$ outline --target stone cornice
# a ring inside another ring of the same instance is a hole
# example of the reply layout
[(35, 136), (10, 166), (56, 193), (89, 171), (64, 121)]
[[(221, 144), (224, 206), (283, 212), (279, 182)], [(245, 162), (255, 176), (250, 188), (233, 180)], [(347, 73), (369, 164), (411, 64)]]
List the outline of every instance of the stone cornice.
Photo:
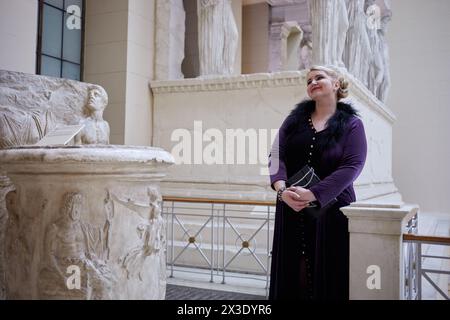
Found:
[[(298, 86), (302, 87), (306, 87), (306, 70), (300, 71), (287, 71), (271, 73), (261, 73), (232, 76), (222, 76), (207, 78), (197, 78), (177, 80), (159, 80), (150, 82), (150, 88), (155, 95), (162, 94), (197, 92), (234, 90), (242, 90), (258, 88), (266, 88)], [(396, 117), (392, 111), (372, 94), (360, 81), (344, 70), (340, 71), (350, 83), (350, 90), (351, 96), (355, 96), (358, 98), (371, 109), (383, 116), (391, 124), (395, 122)]]
[(256, 88), (267, 88), (293, 86), (301, 85), (305, 83), (305, 74), (299, 71), (287, 71), (289, 72), (267, 73), (261, 73), (233, 76), (219, 76), (212, 78), (199, 78), (176, 80), (150, 81), (150, 88), (154, 94), (166, 93), (191, 92), (208, 91), (213, 91), (236, 90)]

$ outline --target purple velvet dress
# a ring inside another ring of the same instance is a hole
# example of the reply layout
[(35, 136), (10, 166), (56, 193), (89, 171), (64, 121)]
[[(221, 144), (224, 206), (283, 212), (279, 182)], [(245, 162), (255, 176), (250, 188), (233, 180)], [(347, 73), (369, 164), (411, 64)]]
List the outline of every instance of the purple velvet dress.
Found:
[[(330, 137), (329, 127), (317, 133), (308, 117), (299, 118), (295, 126), (290, 125), (291, 116), (287, 118), (280, 128), (278, 138), (272, 147), (269, 164), (272, 187), (274, 182), (287, 179), (307, 164), (313, 167), (322, 181), (311, 188), (322, 209), (319, 215), (308, 215), (308, 209), (296, 212), (284, 203), (277, 201), (272, 252), (271, 278), (269, 299), (348, 299), (349, 292), (349, 239), (347, 218), (339, 209), (356, 200), (353, 183), (363, 169), (367, 152), (367, 145), (363, 123), (356, 115), (348, 115), (339, 137), (333, 145), (325, 144), (324, 140)], [(327, 206), (336, 197), (337, 203)]]

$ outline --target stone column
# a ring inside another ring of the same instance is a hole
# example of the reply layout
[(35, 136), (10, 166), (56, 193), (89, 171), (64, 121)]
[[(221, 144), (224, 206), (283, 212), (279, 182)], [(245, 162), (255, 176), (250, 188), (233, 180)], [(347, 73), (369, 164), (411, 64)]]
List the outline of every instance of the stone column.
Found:
[(160, 80), (172, 80), (185, 78), (181, 70), (181, 65), (184, 58), (185, 44), (185, 23), (186, 15), (183, 4), (183, 0), (156, 0), (156, 23), (155, 44), (156, 48), (155, 59), (155, 79)]
[(17, 189), (6, 194), (6, 205), (9, 216), (6, 229), (5, 248), (6, 299), (164, 299), (166, 286), (165, 227), (161, 212), (159, 182), (165, 175), (166, 168), (173, 162), (172, 156), (161, 149), (148, 147), (82, 146), (84, 147), (18, 148), (0, 151), (0, 169), (5, 170)]
[(418, 205), (374, 205), (366, 204), (362, 206), (351, 206), (340, 209), (349, 218), (350, 247), (350, 299), (359, 300), (398, 300), (403, 299), (404, 281), (404, 272), (402, 235), (405, 231), (408, 222), (418, 211)]

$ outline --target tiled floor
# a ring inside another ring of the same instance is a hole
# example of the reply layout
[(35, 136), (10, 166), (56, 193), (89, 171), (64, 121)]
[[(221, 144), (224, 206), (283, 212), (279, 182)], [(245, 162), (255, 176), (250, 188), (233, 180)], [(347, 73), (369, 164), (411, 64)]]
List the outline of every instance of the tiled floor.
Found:
[(182, 286), (168, 284), (166, 291), (166, 300), (266, 300), (265, 296), (252, 295), (235, 292), (222, 291), (216, 290), (207, 289)]
[[(431, 235), (449, 237), (450, 235), (450, 215), (446, 214), (430, 213), (419, 213), (419, 234), (424, 235)], [(422, 268), (447, 271), (450, 271), (450, 261), (446, 259), (424, 258), (422, 262)], [(422, 254), (449, 257), (450, 255), (450, 247), (446, 246), (423, 244), (422, 247)], [(443, 299), (443, 296), (422, 276), (422, 300), (428, 300)], [(450, 294), (449, 290), (450, 279), (448, 274), (427, 273), (433, 282), (445, 293)]]

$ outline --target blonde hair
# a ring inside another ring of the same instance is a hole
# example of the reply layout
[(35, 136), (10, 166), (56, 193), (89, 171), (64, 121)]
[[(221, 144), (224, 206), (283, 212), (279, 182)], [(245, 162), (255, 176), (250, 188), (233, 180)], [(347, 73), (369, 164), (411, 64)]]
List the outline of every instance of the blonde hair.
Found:
[(330, 67), (321, 66), (317, 65), (313, 65), (309, 70), (308, 73), (314, 71), (322, 71), (326, 73), (326, 74), (334, 79), (339, 81), (339, 87), (336, 94), (337, 94), (337, 99), (339, 102), (339, 100), (347, 97), (348, 95), (348, 90), (349, 84), (347, 80), (342, 76), (340, 75), (338, 71)]

